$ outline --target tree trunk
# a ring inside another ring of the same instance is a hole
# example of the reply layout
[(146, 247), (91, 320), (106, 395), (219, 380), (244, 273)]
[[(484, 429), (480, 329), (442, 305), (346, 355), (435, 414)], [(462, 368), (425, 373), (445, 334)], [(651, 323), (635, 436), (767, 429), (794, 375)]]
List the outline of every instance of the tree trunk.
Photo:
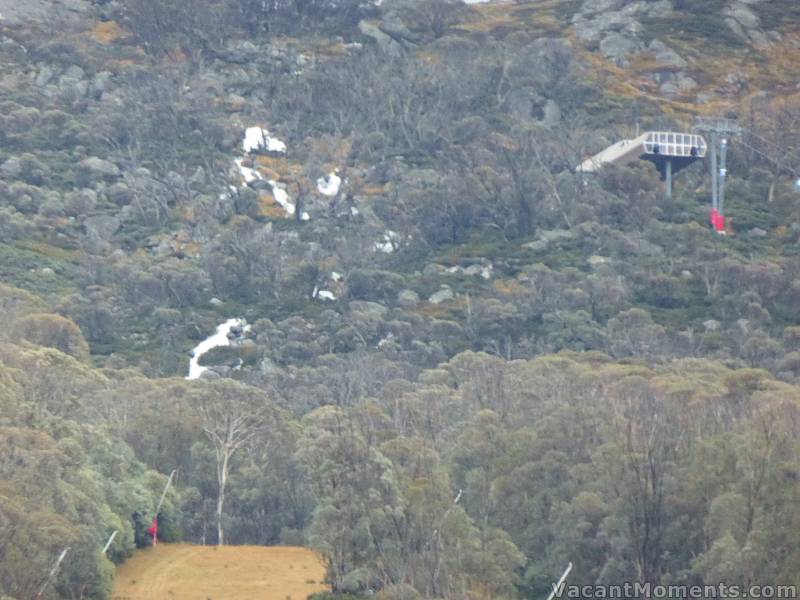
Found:
[(219, 489), (217, 505), (218, 542), (218, 545), (224, 545), (224, 534), (222, 520), (225, 495), (225, 490), (228, 472), (228, 468), (229, 454), (227, 450), (223, 450), (221, 461), (218, 466), (218, 481)]

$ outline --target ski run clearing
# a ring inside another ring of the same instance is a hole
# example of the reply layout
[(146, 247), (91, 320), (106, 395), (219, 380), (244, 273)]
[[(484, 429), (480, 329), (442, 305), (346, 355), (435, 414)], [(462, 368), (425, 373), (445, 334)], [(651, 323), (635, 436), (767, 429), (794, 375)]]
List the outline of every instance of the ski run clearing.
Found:
[(140, 551), (117, 568), (112, 600), (255, 600), (304, 600), (311, 594), (330, 589), (324, 584), (325, 568), (319, 556), (310, 550), (298, 547), (224, 546), (200, 546), (185, 544), (164, 544)]

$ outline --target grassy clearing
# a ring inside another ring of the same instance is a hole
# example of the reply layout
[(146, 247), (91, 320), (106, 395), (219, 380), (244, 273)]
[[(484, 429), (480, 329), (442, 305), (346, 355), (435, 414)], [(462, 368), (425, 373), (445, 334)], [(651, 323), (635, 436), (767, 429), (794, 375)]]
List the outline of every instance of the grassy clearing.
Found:
[(308, 549), (296, 547), (225, 546), (198, 546), (186, 544), (164, 544), (153, 548), (140, 551), (117, 569), (112, 600), (157, 600), (166, 599), (199, 600), (305, 600), (309, 595), (330, 589), (324, 584), (325, 568), (318, 555)]

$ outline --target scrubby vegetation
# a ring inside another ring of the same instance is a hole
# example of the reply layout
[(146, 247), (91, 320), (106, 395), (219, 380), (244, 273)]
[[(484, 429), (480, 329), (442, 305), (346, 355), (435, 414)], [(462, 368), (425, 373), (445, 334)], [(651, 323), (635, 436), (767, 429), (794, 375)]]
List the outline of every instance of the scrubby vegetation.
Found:
[[(798, 460), (800, 389), (800, 284), (798, 278), (800, 135), (796, 22), (780, 18), (775, 2), (747, 7), (737, 2), (612, 2), (599, 17), (589, 3), (555, 0), (469, 6), (455, 0), (367, 1), (113, 0), (37, 20), (0, 20), (0, 311), (0, 565), (0, 596), (34, 598), (62, 547), (72, 550), (44, 598), (107, 598), (115, 566), (145, 544), (162, 487), (173, 468), (178, 478), (159, 514), (159, 534), (165, 542), (308, 545), (324, 555), (333, 592), (340, 599), (379, 591), (383, 598), (541, 597), (570, 560), (573, 583), (799, 583)], [(711, 110), (737, 116), (746, 133), (730, 143), (726, 237), (708, 230), (708, 168), (698, 163), (676, 176), (675, 195), (666, 199), (655, 168), (644, 163), (578, 176), (573, 168), (586, 156), (641, 128), (688, 129), (693, 115)], [(189, 351), (229, 318), (245, 319), (232, 341), (198, 357), (205, 377), (188, 381)], [(245, 149), (245, 131), (286, 144)], [(106, 555), (100, 551), (113, 530), (120, 532)]]

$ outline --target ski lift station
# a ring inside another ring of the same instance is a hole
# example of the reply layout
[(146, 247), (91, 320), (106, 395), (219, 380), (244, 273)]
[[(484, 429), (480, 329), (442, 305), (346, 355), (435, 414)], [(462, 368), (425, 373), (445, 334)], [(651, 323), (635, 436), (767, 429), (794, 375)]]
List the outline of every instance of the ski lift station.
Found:
[(708, 149), (705, 139), (701, 135), (675, 132), (649, 131), (633, 139), (620, 140), (577, 166), (576, 172), (591, 173), (600, 170), (603, 166), (611, 164), (624, 165), (640, 160), (647, 160), (654, 163), (666, 184), (667, 196), (671, 195), (673, 174), (696, 161), (705, 157)]

